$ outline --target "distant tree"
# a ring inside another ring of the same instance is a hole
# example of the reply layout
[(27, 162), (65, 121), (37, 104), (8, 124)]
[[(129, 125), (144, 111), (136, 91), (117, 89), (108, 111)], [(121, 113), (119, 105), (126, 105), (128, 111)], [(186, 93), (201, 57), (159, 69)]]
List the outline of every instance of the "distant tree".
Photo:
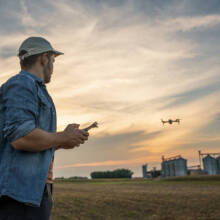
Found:
[(131, 170), (127, 169), (117, 169), (113, 171), (96, 171), (91, 173), (90, 175), (92, 179), (101, 178), (132, 178), (133, 172)]
[(82, 179), (88, 179), (88, 177), (74, 176), (68, 178), (69, 180)]

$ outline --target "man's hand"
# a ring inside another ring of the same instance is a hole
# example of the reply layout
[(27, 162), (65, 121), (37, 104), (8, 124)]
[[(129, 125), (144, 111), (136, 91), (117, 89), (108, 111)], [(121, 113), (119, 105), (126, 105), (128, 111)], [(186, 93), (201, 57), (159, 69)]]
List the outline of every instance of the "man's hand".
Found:
[(78, 147), (80, 144), (84, 144), (85, 141), (88, 140), (89, 133), (86, 131), (79, 129), (80, 124), (69, 124), (64, 130), (62, 133), (63, 137), (63, 142), (62, 146), (58, 147), (59, 150), (59, 148), (68, 149), (73, 149), (71, 148)]
[(32, 152), (38, 152), (46, 150), (53, 148), (59, 149), (62, 148), (67, 149), (71, 149), (82, 144), (87, 140), (88, 140), (89, 133), (86, 131), (79, 129), (79, 125), (77, 124), (70, 124), (63, 130), (65, 131), (53, 133), (54, 132), (48, 132), (38, 128), (36, 128), (23, 137), (19, 138), (12, 142), (11, 143), (15, 150), (20, 150)]

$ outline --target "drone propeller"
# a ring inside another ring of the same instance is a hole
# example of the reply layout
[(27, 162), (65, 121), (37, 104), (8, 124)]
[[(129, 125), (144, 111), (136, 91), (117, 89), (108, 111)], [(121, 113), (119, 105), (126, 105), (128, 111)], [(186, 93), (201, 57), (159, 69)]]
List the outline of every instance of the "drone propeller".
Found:
[(176, 119), (176, 121), (179, 125), (181, 119)]

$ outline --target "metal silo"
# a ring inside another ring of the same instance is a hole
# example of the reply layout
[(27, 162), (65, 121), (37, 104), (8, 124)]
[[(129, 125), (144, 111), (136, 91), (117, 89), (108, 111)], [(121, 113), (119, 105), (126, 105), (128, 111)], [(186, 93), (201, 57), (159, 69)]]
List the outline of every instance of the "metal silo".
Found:
[(219, 155), (216, 159), (217, 165), (217, 173), (220, 174), (220, 157)]
[(162, 175), (165, 176), (182, 176), (187, 175), (187, 160), (183, 159), (180, 154), (176, 156), (168, 158), (164, 158), (164, 156), (162, 156), (162, 161), (163, 161), (161, 165), (162, 167)]
[(217, 174), (217, 162), (215, 158), (209, 155), (207, 155), (207, 156), (203, 158), (203, 163), (205, 172), (210, 175), (214, 175)]
[(162, 165), (162, 175), (163, 177), (170, 176), (169, 167), (168, 162), (167, 161), (163, 161), (161, 167)]
[(142, 166), (143, 178), (147, 178), (147, 164), (146, 164)]
[(183, 176), (187, 175), (187, 160), (186, 160), (181, 157), (179, 158), (174, 161), (175, 165), (175, 176)]
[(170, 168), (169, 161), (166, 161), (166, 176), (170, 176)]
[(169, 166), (169, 173), (170, 175), (168, 176), (175, 176), (175, 161), (174, 160), (170, 160), (169, 162), (168, 160)]

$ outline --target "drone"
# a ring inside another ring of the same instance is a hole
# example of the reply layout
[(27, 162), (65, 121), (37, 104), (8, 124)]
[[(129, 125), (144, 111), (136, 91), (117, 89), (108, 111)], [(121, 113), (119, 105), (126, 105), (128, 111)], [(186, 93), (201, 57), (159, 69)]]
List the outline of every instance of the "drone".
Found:
[(163, 124), (164, 125), (166, 123), (173, 124), (171, 123), (178, 122), (176, 123), (180, 124), (180, 120), (182, 119), (178, 119), (174, 120), (170, 119), (166, 121), (165, 122), (162, 118), (161, 121)]

